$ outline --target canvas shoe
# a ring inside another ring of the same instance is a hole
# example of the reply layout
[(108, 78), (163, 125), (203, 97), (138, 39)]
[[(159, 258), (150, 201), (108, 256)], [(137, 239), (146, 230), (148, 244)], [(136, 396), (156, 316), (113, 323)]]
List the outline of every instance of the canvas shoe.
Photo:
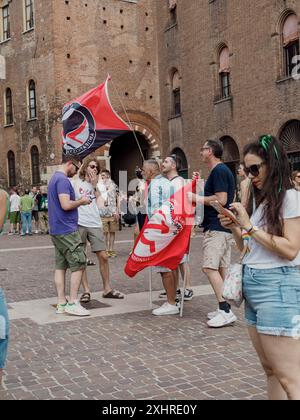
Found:
[(83, 307), (81, 306), (79, 302), (77, 302), (72, 304), (68, 303), (67, 304), (65, 308), (65, 313), (76, 316), (89, 316), (90, 314), (90, 312)]
[(217, 315), (213, 318), (207, 322), (207, 325), (212, 328), (220, 328), (233, 323), (238, 319), (230, 309), (230, 312), (228, 313), (222, 310), (219, 310)]
[(56, 309), (56, 314), (61, 314), (65, 313), (65, 310), (67, 303), (63, 304), (57, 304)]
[(165, 302), (162, 306), (152, 311), (152, 314), (157, 316), (168, 315), (172, 315), (179, 314), (180, 311), (178, 306), (176, 305), (172, 305), (167, 302)]

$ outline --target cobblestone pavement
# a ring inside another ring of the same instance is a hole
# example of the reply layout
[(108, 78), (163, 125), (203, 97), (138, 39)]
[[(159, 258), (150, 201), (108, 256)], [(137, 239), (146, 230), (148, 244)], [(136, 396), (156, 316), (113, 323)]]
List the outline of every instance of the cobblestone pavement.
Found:
[[(236, 311), (239, 319), (234, 326), (213, 330), (206, 327), (206, 314), (215, 308), (216, 302), (212, 293), (195, 297), (184, 305), (184, 316), (153, 317), (146, 305), (142, 311), (98, 316), (89, 318), (39, 324), (29, 317), (12, 320), (8, 362), (4, 382), (4, 390), (0, 391), (0, 399), (86, 399), (109, 400), (140, 399), (186, 400), (223, 399), (265, 399), (265, 380), (260, 365), (248, 338), (241, 310)], [(13, 303), (55, 297), (53, 278), (54, 261), (50, 237), (36, 235), (24, 238), (3, 236), (0, 240), (0, 267), (8, 268), (8, 280), (4, 272), (0, 272), (0, 283), (4, 287), (8, 303), (12, 307)], [(147, 269), (133, 279), (127, 279), (122, 269), (129, 254), (132, 229), (126, 228), (117, 235), (117, 258), (111, 261), (111, 271), (112, 285), (126, 294), (145, 292), (149, 290)], [(201, 272), (201, 234), (192, 240), (191, 254), (192, 283), (196, 286), (208, 284)], [(87, 267), (93, 292), (101, 291), (97, 267)], [(153, 279), (153, 290), (162, 290), (161, 282), (158, 276)]]

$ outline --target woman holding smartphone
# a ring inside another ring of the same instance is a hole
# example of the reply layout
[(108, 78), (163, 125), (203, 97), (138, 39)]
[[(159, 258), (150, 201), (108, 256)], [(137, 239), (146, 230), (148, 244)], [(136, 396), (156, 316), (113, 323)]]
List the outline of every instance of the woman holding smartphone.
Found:
[(280, 399), (300, 400), (300, 273), (298, 267), (300, 263), (300, 193), (293, 189), (291, 184), (288, 158), (281, 144), (274, 137), (267, 135), (255, 142), (247, 145), (244, 150), (244, 169), (252, 183), (251, 194), (248, 204), (247, 210), (239, 203), (233, 203), (230, 208), (239, 219), (240, 228), (224, 215), (220, 214), (219, 218), (224, 227), (231, 229), (239, 249), (243, 249), (244, 239), (247, 239), (248, 251), (243, 260), (243, 291), (245, 299), (245, 316), (251, 340), (267, 376), (269, 399)]

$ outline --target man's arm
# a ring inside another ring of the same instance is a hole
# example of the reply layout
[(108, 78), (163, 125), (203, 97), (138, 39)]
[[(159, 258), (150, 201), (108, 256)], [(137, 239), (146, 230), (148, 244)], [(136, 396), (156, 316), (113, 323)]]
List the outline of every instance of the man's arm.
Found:
[(207, 197), (196, 195), (198, 194), (193, 193), (189, 196), (191, 197), (193, 202), (204, 205), (209, 206), (210, 204), (210, 202), (218, 200), (217, 201), (223, 206), (225, 206), (227, 202), (228, 196), (227, 192), (218, 192), (211, 196), (205, 196)]
[(70, 200), (70, 195), (68, 194), (60, 194), (58, 195), (61, 206), (64, 211), (70, 211), (79, 207), (82, 205), (87, 205), (91, 203), (91, 202), (90, 198), (84, 196), (82, 197), (78, 200), (72, 201), (74, 200)]

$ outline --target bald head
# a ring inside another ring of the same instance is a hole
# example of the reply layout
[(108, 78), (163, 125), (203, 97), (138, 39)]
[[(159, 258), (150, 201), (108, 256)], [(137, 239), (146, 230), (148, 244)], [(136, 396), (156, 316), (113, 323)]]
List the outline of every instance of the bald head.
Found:
[(143, 168), (143, 172), (146, 179), (146, 180), (150, 180), (154, 178), (158, 175), (160, 174), (160, 167), (158, 162), (154, 159), (150, 159), (145, 161), (144, 160)]

